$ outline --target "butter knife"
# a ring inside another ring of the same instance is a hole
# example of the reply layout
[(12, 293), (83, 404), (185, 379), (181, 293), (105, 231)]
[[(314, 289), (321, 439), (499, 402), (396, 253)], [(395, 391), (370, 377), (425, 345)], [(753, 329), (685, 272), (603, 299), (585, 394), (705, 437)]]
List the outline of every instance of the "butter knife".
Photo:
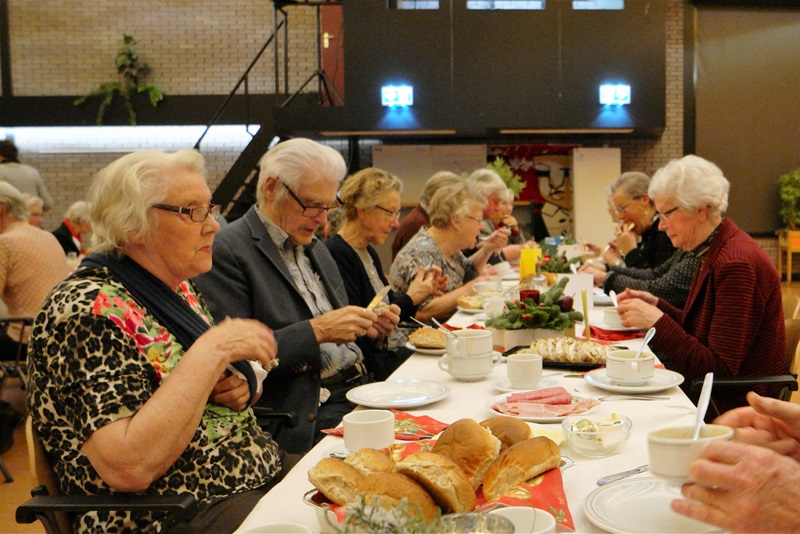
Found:
[(384, 298), (389, 292), (391, 290), (391, 286), (387, 285), (377, 293), (373, 299), (371, 300), (366, 309), (372, 310), (382, 302)]
[(625, 478), (644, 472), (648, 471), (649, 468), (647, 464), (645, 464), (629, 470), (614, 474), (602, 477), (597, 480), (597, 485), (600, 486)]

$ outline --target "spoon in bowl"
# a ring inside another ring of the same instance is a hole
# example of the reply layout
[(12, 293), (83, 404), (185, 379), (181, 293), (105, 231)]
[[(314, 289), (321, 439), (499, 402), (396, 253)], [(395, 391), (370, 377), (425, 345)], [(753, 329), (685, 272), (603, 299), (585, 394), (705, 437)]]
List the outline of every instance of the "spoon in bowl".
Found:
[(651, 327), (647, 332), (644, 338), (643, 342), (636, 355), (634, 359), (638, 359), (649, 342), (654, 336), (656, 332), (655, 327)]
[(697, 440), (699, 438), (701, 430), (703, 426), (706, 413), (709, 405), (712, 387), (713, 385), (713, 372), (708, 372), (705, 376), (698, 403), (697, 410), (697, 416), (693, 436), (693, 440)]

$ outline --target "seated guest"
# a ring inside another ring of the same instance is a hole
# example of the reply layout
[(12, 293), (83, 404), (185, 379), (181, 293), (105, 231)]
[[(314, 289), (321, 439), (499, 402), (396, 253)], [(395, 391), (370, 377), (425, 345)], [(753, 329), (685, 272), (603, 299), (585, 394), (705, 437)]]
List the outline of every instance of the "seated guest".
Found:
[[(645, 329), (655, 326), (657, 331), (650, 345), (667, 356), (674, 369), (686, 377), (685, 385), (711, 371), (718, 377), (781, 375), (788, 372), (785, 350), (785, 336), (779, 275), (771, 260), (756, 242), (729, 219), (722, 216), (728, 205), (729, 182), (715, 164), (696, 156), (690, 155), (669, 163), (654, 175), (648, 191), (659, 214), (659, 228), (667, 233), (673, 244), (697, 257), (699, 266), (694, 276), (687, 301), (682, 309), (645, 291), (627, 290), (619, 296), (619, 311), (623, 325)], [(744, 389), (714, 395), (719, 411), (746, 405)], [(762, 395), (774, 396), (778, 393), (776, 386), (760, 386), (754, 389)]]
[[(497, 173), (489, 169), (482, 168), (475, 171), (467, 178), (466, 183), (469, 188), (483, 196), (486, 200), (482, 215), (484, 222), (481, 226), (479, 240), (476, 246), (464, 251), (468, 257), (483, 246), (483, 241), (495, 232), (498, 237), (504, 237), (507, 245), (507, 238), (510, 234), (510, 229), (505, 227), (491, 229), (485, 222), (493, 218), (499, 208), (501, 196), (506, 194), (507, 186)], [(506, 260), (501, 251), (490, 256), (488, 263), (497, 263)]]
[[(337, 234), (327, 240), (326, 244), (338, 266), (346, 288), (350, 304), (366, 307), (379, 291), (388, 284), (378, 254), (373, 245), (381, 246), (398, 223), (402, 182), (396, 177), (378, 168), (366, 168), (347, 178), (339, 190), (338, 197), (343, 207), (343, 225)], [(421, 266), (406, 292), (389, 292), (388, 300), (402, 320), (407, 321), (416, 314), (417, 306), (435, 292), (440, 280), (440, 267), (434, 267), (428, 272)], [(385, 380), (412, 352), (400, 346), (382, 350), (375, 343), (386, 344), (386, 338), (375, 340), (363, 337), (359, 341), (367, 367), (373, 374), (374, 380)]]
[(627, 288), (647, 291), (677, 307), (682, 307), (685, 303), (698, 261), (697, 257), (683, 250), (674, 247), (666, 233), (658, 229), (659, 221), (652, 201), (647, 192), (651, 179), (643, 173), (629, 172), (621, 174), (610, 187), (610, 203), (618, 219), (617, 238), (609, 244), (616, 255), (612, 264), (586, 263), (579, 270), (593, 275), (595, 285), (602, 287), (607, 294), (612, 290), (619, 294)]
[(347, 293), (336, 264), (327, 248), (313, 234), (326, 220), (327, 212), (335, 206), (338, 183), (345, 176), (346, 166), (341, 155), (332, 148), (307, 139), (295, 138), (278, 144), (261, 158), (256, 205), (241, 218), (231, 223), (220, 232), (213, 249), (214, 269), (196, 279), (215, 317), (244, 317), (257, 319), (274, 330), (282, 365), (267, 377), (261, 403), (278, 411), (296, 411), (300, 423), (296, 427), (283, 429), (278, 437), (279, 444), (289, 452), (305, 453), (325, 435), (320, 430), (338, 425), (344, 415), (356, 407), (345, 398), (348, 390), (369, 381), (357, 339), (365, 335), (373, 339), (387, 335), (400, 320), (391, 307), (379, 315), (361, 306), (349, 306)]
[(49, 211), (53, 206), (53, 200), (50, 195), (38, 170), (31, 166), (20, 162), (18, 149), (12, 140), (0, 140), (0, 180), (8, 183), (13, 186), (22, 193), (26, 193), (33, 196), (37, 196), (43, 200), (43, 205), (44, 211)]
[(22, 193), (22, 196), (25, 202), (28, 213), (28, 220), (29, 224), (40, 229), (44, 227), (43, 212), (44, 201), (40, 198), (26, 193)]
[(690, 482), (682, 486), (682, 493), (687, 499), (674, 499), (670, 505), (676, 512), (732, 532), (800, 532), (800, 516), (797, 512), (800, 498), (800, 404), (761, 397), (754, 393), (747, 394), (749, 406), (726, 412), (714, 422), (735, 428), (735, 436), (733, 441), (720, 440), (709, 443), (690, 467), (689, 476)]
[(429, 205), (430, 227), (420, 229), (416, 235), (400, 252), (391, 267), (390, 275), (393, 291), (408, 292), (412, 282), (419, 276), (419, 268), (432, 265), (439, 267), (448, 282), (441, 295), (430, 296), (421, 303), (416, 314), (417, 320), (426, 321), (432, 317), (445, 318), (456, 310), (458, 297), (474, 294), (474, 286), (478, 281), (490, 279), (495, 273), (486, 260), (506, 245), (506, 234), (498, 232), (492, 234), (472, 256), (467, 259), (462, 250), (474, 247), (482, 225), (482, 215), (486, 200), (484, 196), (471, 190), (462, 182), (440, 188), (433, 196)]
[(65, 254), (75, 253), (78, 258), (86, 255), (88, 250), (84, 242), (85, 237), (92, 229), (92, 225), (90, 217), (90, 204), (84, 201), (77, 201), (68, 208), (62, 223), (57, 229), (52, 232), (56, 237), (64, 250)]
[[(276, 343), (268, 328), (254, 320), (227, 319), (215, 327), (202, 299), (187, 279), (211, 268), (211, 249), (218, 226), (201, 154), (187, 149), (172, 153), (149, 151), (125, 155), (98, 173), (90, 190), (95, 253), (85, 259), (80, 268), (51, 292), (34, 322), (29, 353), (30, 386), (27, 392), (28, 409), (49, 456), (63, 494), (191, 494), (200, 502), (200, 510), (188, 526), (190, 532), (233, 532), (280, 474), (281, 462), (276, 444), (259, 428), (252, 411), (244, 408), (259, 394), (252, 364), (269, 370), (275, 363)], [(161, 531), (165, 526), (163, 513), (121, 512), (87, 512), (76, 519), (74, 532)], [(248, 376), (247, 382), (229, 374), (231, 366)]]
[[(69, 275), (69, 270), (65, 256), (56, 239), (48, 232), (30, 225), (28, 221), (28, 213), (23, 195), (9, 183), (0, 181), (0, 296), (7, 307), (9, 317), (33, 317), (39, 310), (46, 296), (55, 285)], [(22, 332), (20, 323), (12, 323), (6, 332), (0, 335), (0, 355), (16, 355), (19, 343), (26, 344), (28, 332)]]
[(489, 235), (499, 228), (508, 228), (510, 232), (508, 236), (508, 244), (502, 250), (502, 254), (505, 259), (511, 262), (517, 262), (520, 257), (520, 249), (525, 248), (536, 247), (536, 242), (527, 240), (515, 217), (512, 214), (513, 210), (514, 192), (507, 187), (506, 190), (498, 196), (498, 203), (497, 208), (493, 214), (488, 218), (484, 218), (483, 228), (480, 235)]
[(419, 205), (414, 208), (403, 220), (399, 225), (395, 233), (392, 243), (392, 259), (394, 260), (401, 249), (415, 236), (419, 229), (430, 224), (428, 213), (428, 205), (433, 195), (439, 188), (449, 184), (459, 183), (463, 181), (458, 175), (448, 171), (441, 171), (428, 178), (420, 195)]

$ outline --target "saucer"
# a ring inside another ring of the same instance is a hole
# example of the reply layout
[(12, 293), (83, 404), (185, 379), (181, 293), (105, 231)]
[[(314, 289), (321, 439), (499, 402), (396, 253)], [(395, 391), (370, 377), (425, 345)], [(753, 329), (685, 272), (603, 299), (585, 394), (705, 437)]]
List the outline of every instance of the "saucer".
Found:
[(593, 370), (585, 375), (585, 380), (591, 384), (601, 389), (614, 393), (627, 393), (638, 394), (659, 392), (679, 385), (683, 383), (684, 377), (679, 373), (669, 370), (656, 368), (654, 371), (654, 376), (641, 385), (635, 386), (624, 386), (618, 384), (607, 375), (605, 368)]
[(556, 386), (558, 381), (552, 378), (542, 377), (534, 386), (530, 387), (516, 389), (511, 386), (510, 379), (506, 376), (496, 378), (493, 382), (494, 388), (499, 391), (503, 392), (526, 391)]

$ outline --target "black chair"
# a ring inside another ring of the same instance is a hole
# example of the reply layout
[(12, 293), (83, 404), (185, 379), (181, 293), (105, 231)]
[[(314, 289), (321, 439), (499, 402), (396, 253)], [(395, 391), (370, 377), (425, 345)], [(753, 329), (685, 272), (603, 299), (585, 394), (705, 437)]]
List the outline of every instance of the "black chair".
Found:
[[(24, 389), (26, 382), (27, 376), (25, 368), (26, 355), (23, 349), (26, 345), (22, 343), (18, 343), (13, 354), (0, 354), (0, 390), (6, 378), (16, 377), (20, 379)], [(24, 340), (32, 327), (33, 317), (14, 317), (12, 318), (0, 318), (0, 331), (6, 332), (11, 324), (18, 324), (20, 328), (20, 339)]]

